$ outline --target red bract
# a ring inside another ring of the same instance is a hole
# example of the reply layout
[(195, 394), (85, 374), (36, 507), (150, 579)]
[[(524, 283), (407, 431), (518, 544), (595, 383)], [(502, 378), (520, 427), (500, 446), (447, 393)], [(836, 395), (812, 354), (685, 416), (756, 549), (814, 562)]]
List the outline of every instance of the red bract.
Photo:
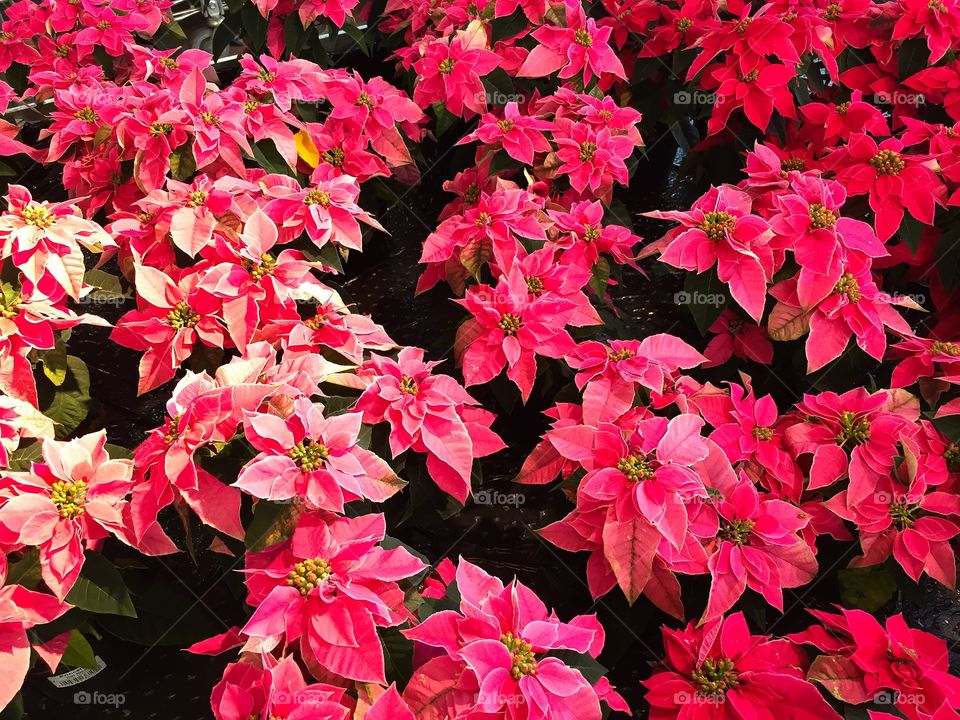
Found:
[[(821, 683), (840, 699), (850, 703), (864, 703), (885, 691), (893, 691), (893, 700), (898, 710), (910, 720), (920, 720), (944, 707), (960, 708), (960, 680), (949, 673), (947, 647), (943, 640), (923, 631), (910, 628), (900, 614), (888, 618), (883, 627), (869, 612), (841, 609), (839, 614), (812, 612), (824, 625), (824, 629), (816, 626), (791, 637), (795, 642), (813, 645), (827, 654), (816, 661), (810, 670), (810, 679)], [(844, 682), (839, 683), (834, 679), (842, 674)]]
[(485, 90), (480, 78), (488, 74), (500, 64), (500, 59), (496, 54), (486, 49), (486, 30), (476, 21), (452, 39), (446, 38), (433, 41), (424, 48), (421, 58), (413, 66), (419, 76), (414, 90), (413, 99), (420, 107), (426, 107), (435, 102), (442, 102), (448, 111), (459, 116), (468, 116), (484, 112), (487, 106)]
[(646, 699), (651, 705), (650, 720), (698, 719), (711, 720), (746, 720), (763, 717), (775, 717), (788, 707), (791, 717), (797, 720), (839, 720), (839, 716), (822, 697), (815, 686), (805, 680), (806, 654), (787, 640), (751, 635), (742, 612), (718, 619), (696, 628), (692, 623), (683, 631), (663, 630), (666, 656), (661, 667), (643, 684), (647, 689)]
[(377, 635), (377, 628), (396, 626), (409, 617), (403, 606), (403, 593), (396, 582), (421, 572), (427, 567), (403, 548), (383, 549), (378, 544), (386, 534), (383, 515), (366, 515), (353, 518), (336, 518), (328, 515), (310, 513), (301, 516), (291, 539), (261, 552), (247, 554), (245, 571), (249, 603), (257, 609), (242, 630), (247, 636), (282, 639), (289, 643), (299, 640), (300, 650), (308, 664), (351, 680), (385, 684), (383, 651)]
[(900, 227), (906, 209), (917, 220), (929, 225), (933, 223), (936, 206), (944, 202), (946, 193), (942, 182), (932, 167), (933, 163), (926, 156), (905, 154), (902, 141), (892, 137), (879, 143), (865, 133), (853, 134), (847, 146), (835, 150), (827, 156), (828, 166), (836, 172), (837, 177), (851, 196), (868, 194), (870, 207), (876, 214), (876, 230), (881, 241), (887, 241)]

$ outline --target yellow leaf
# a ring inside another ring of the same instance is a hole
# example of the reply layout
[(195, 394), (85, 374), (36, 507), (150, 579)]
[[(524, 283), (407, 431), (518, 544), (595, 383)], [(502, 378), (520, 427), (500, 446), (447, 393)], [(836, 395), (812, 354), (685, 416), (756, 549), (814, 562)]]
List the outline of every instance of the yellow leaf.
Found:
[(320, 158), (320, 153), (308, 133), (304, 130), (300, 130), (294, 136), (296, 148), (299, 157), (305, 161), (311, 167), (315, 168), (319, 164)]

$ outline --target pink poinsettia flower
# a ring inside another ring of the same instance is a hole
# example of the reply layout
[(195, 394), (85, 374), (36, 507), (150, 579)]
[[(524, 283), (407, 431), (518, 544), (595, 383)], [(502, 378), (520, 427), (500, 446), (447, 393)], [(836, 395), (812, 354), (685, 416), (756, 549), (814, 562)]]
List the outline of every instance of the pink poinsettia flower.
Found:
[(944, 185), (931, 166), (935, 164), (926, 155), (905, 155), (903, 142), (895, 138), (889, 138), (879, 143), (866, 134), (858, 133), (851, 137), (847, 146), (835, 150), (827, 155), (826, 161), (850, 196), (868, 194), (870, 207), (876, 214), (875, 226), (880, 240), (886, 242), (896, 233), (901, 224), (905, 209), (914, 218), (927, 225), (933, 225), (936, 206), (944, 204), (946, 193)]
[(253, 156), (243, 126), (243, 105), (228, 98), (217, 91), (207, 92), (207, 82), (199, 68), (194, 68), (185, 79), (179, 89), (179, 98), (183, 109), (193, 123), (192, 132), (194, 136), (193, 154), (198, 168), (203, 168), (221, 159), (241, 178), (247, 177), (241, 151)]
[[(768, 330), (772, 338), (779, 340), (791, 340), (800, 337), (809, 330), (805, 346), (808, 372), (814, 372), (841, 356), (852, 337), (860, 349), (878, 360), (882, 359), (887, 347), (886, 328), (901, 333), (909, 333), (910, 327), (894, 306), (918, 307), (908, 296), (895, 297), (881, 291), (875, 283), (869, 258), (856, 253), (849, 253), (843, 266), (843, 271), (827, 295), (812, 308), (805, 308), (799, 295), (799, 275), (771, 287), (770, 294), (779, 301), (771, 311), (768, 320)], [(821, 291), (815, 289), (819, 281), (811, 277), (812, 295), (819, 295)]]
[[(853, 704), (868, 702), (881, 694), (892, 698), (898, 711), (910, 720), (925, 720), (945, 706), (955, 709), (960, 708), (960, 679), (950, 673), (948, 648), (944, 640), (926, 632), (909, 627), (901, 614), (888, 617), (884, 626), (871, 614), (861, 610), (840, 609), (840, 614), (810, 611), (824, 626), (815, 626), (790, 638), (795, 642), (813, 645), (827, 654), (810, 668), (810, 678), (819, 681), (841, 700)], [(838, 672), (843, 674), (844, 682), (838, 684), (835, 679)]]
[(546, 436), (562, 456), (580, 463), (587, 472), (579, 485), (578, 494), (611, 504), (615, 509), (617, 519), (626, 526), (640, 518), (650, 523), (676, 548), (680, 548), (688, 531), (687, 503), (696, 498), (705, 498), (707, 494), (703, 481), (694, 466), (709, 456), (710, 448), (700, 434), (704, 421), (695, 415), (685, 414), (669, 420), (657, 416), (640, 420), (631, 434), (610, 423), (600, 423), (597, 428), (581, 425), (552, 429)]
[(4, 660), (4, 670), (0, 677), (0, 706), (7, 707), (20, 690), (30, 667), (31, 657), (31, 644), (27, 632), (36, 626), (51, 622), (65, 613), (71, 607), (51, 595), (27, 589), (19, 585), (8, 585), (8, 563), (5, 555), (0, 557), (0, 655)]
[(110, 338), (120, 345), (145, 352), (140, 363), (139, 395), (145, 393), (172, 379), (180, 364), (190, 356), (198, 342), (215, 347), (224, 347), (225, 335), (221, 322), (215, 314), (220, 305), (217, 298), (198, 287), (202, 274), (185, 272), (174, 278), (152, 267), (137, 265), (136, 270), (136, 285), (138, 309), (127, 312), (117, 323)]
[(369, 151), (370, 142), (354, 118), (345, 119), (329, 118), (323, 124), (307, 124), (307, 130), (318, 154), (318, 165), (311, 177), (313, 181), (319, 180), (346, 174), (361, 184), (374, 177), (390, 175), (390, 171), (383, 159)]
[(412, 99), (423, 109), (436, 102), (443, 103), (447, 111), (457, 116), (466, 117), (484, 112), (487, 106), (486, 93), (481, 78), (500, 66), (500, 57), (486, 48), (487, 42), (486, 31), (479, 21), (474, 21), (463, 31), (453, 37), (434, 40), (422, 48), (420, 59), (412, 65), (418, 75)]
[(582, 74), (584, 85), (590, 83), (594, 76), (600, 77), (609, 73), (626, 81), (627, 77), (620, 60), (608, 43), (613, 29), (608, 26), (599, 27), (593, 18), (586, 17), (582, 4), (577, 0), (567, 0), (563, 5), (565, 12), (565, 26), (542, 25), (532, 32), (532, 36), (539, 44), (531, 51), (517, 73), (518, 77), (538, 78), (549, 75), (559, 70), (559, 78), (566, 79)]
[(767, 496), (761, 497), (752, 481), (742, 475), (740, 481), (729, 496), (714, 504), (721, 521), (717, 536), (707, 542), (708, 566), (711, 576), (711, 588), (707, 606), (701, 622), (717, 619), (733, 606), (747, 588), (761, 594), (768, 603), (783, 612), (783, 589), (799, 587), (810, 582), (816, 577), (818, 566), (814, 553), (798, 533), (809, 523), (810, 517), (794, 504)]
[(889, 474), (880, 478), (873, 492), (858, 502), (852, 504), (847, 490), (841, 491), (824, 503), (825, 507), (838, 516), (855, 524), (863, 556), (852, 560), (851, 567), (866, 567), (882, 563), (892, 556), (915, 582), (925, 573), (950, 588), (956, 587), (956, 563), (950, 540), (960, 534), (960, 524), (948, 516), (960, 516), (960, 498), (953, 493), (931, 490), (926, 480), (927, 455), (912, 438), (901, 436), (903, 462)]
[(219, 683), (214, 687), (211, 697), (211, 706), (216, 720), (249, 720), (253, 718), (284, 718), (288, 720), (347, 720), (350, 711), (342, 703), (344, 689), (323, 683), (307, 684), (298, 665), (291, 655), (274, 662), (271, 655), (263, 655), (265, 663), (276, 663), (262, 668), (248, 662), (233, 663), (227, 666)]
[(454, 668), (465, 667), (476, 676), (478, 691), (471, 693), (466, 683), (460, 685), (455, 711), (456, 717), (472, 717), (480, 714), (514, 720), (531, 717), (533, 713), (571, 720), (600, 720), (601, 710), (597, 692), (578, 670), (568, 666), (560, 658), (545, 655), (552, 651), (568, 650), (596, 657), (604, 644), (604, 632), (595, 616), (577, 616), (569, 622), (561, 622), (528, 587), (515, 580), (507, 585), (461, 558), (455, 576), (460, 595), (459, 609), (438, 611), (405, 633), (406, 637), (445, 653), (418, 668), (409, 686), (433, 683), (437, 668), (448, 668), (450, 659), (455, 662)]
[(478, 407), (479, 403), (473, 398), (451, 377), (431, 372), (438, 363), (424, 361), (424, 350), (407, 347), (401, 350), (396, 360), (375, 354), (357, 370), (357, 375), (367, 385), (354, 407), (366, 423), (371, 424), (387, 421), (390, 426), (389, 446), (394, 457), (409, 449), (426, 454), (428, 474), (442, 489), (463, 504), (469, 495), (473, 460), (497, 452), (506, 446), (489, 427), (494, 415)]
[[(297, 354), (316, 352), (323, 347), (333, 350), (352, 362), (360, 364), (366, 351), (371, 350), (389, 351), (398, 346), (387, 334), (383, 327), (375, 323), (369, 316), (351, 312), (339, 299), (327, 293), (329, 298), (317, 304), (315, 314), (305, 320), (283, 321), (275, 324), (275, 328), (283, 338), (284, 351)], [(268, 328), (264, 334), (268, 337), (272, 331)]]
[(800, 268), (797, 284), (798, 295), (803, 307), (811, 307), (828, 295), (842, 274), (850, 251), (871, 258), (883, 257), (888, 253), (868, 223), (841, 216), (841, 209), (847, 195), (840, 183), (815, 177), (797, 176), (791, 183), (792, 192), (778, 194), (774, 201), (778, 211), (770, 220), (771, 230), (792, 250)]
[(671, 379), (681, 370), (696, 367), (704, 361), (704, 357), (691, 346), (679, 338), (668, 334), (646, 336), (643, 341), (629, 340), (612, 340), (607, 343), (588, 341), (579, 344), (574, 352), (565, 358), (568, 365), (578, 371), (575, 380), (577, 387), (583, 391), (583, 410), (584, 424), (596, 426), (600, 422), (614, 422), (633, 406), (638, 386), (656, 393), (663, 393)]
[(579, 327), (602, 324), (602, 320), (584, 290), (592, 276), (588, 268), (581, 266), (570, 266), (562, 263), (562, 254), (559, 258), (556, 247), (550, 245), (530, 253), (521, 250), (514, 263), (523, 275), (531, 295), (535, 297), (551, 296), (570, 301), (577, 307), (576, 311), (569, 321), (570, 326)]
[(244, 433), (247, 440), (260, 453), (241, 469), (234, 486), (258, 498), (275, 501), (303, 498), (310, 509), (328, 510), (343, 513), (345, 504), (362, 498), (381, 503), (400, 490), (404, 484), (383, 460), (358, 444), (362, 418), (361, 413), (348, 413), (324, 418), (322, 406), (301, 397), (294, 402), (291, 415), (285, 419), (274, 414), (246, 412), (244, 420)]
[(902, 341), (889, 347), (889, 355), (899, 360), (891, 375), (891, 387), (898, 388), (912, 385), (922, 378), (933, 378), (941, 375), (960, 376), (960, 343), (929, 338), (922, 338), (911, 334), (905, 336)]
[(684, 631), (663, 628), (666, 657), (662, 665), (643, 684), (647, 689), (646, 700), (651, 705), (650, 720), (751, 720), (762, 717), (776, 717), (789, 707), (790, 716), (798, 720), (840, 720), (840, 715), (827, 703), (814, 685), (804, 679), (804, 669), (807, 664), (806, 654), (787, 640), (751, 635), (743, 614), (738, 612), (725, 618), (716, 619), (697, 628), (692, 622)]
[(482, 262), (492, 258), (501, 268), (509, 269), (518, 251), (518, 237), (536, 241), (545, 241), (547, 236), (539, 217), (544, 202), (528, 191), (517, 188), (506, 188), (487, 193), (481, 191), (471, 207), (465, 209), (462, 215), (455, 215), (442, 222), (436, 232), (430, 234), (425, 240), (420, 262), (439, 263), (458, 257), (463, 268), (476, 277), (479, 273)]
[(910, 415), (909, 408), (901, 414), (887, 409), (897, 401), (887, 392), (868, 393), (863, 387), (839, 395), (832, 392), (804, 396), (795, 408), (803, 421), (785, 428), (785, 439), (790, 450), (795, 456), (811, 453), (813, 457), (807, 487), (811, 490), (828, 487), (846, 475), (850, 481), (846, 495), (849, 505), (856, 505), (873, 492), (879, 479), (892, 470), (898, 447), (898, 439), (916, 417)]
[(83, 284), (84, 261), (81, 246), (95, 253), (116, 244), (99, 225), (84, 219), (76, 205), (68, 203), (35, 202), (28, 190), (20, 185), (9, 185), (7, 198), (9, 210), (0, 215), (0, 240), (3, 258), (10, 258), (20, 272), (28, 286), (37, 288), (41, 293), (54, 300), (58, 298), (57, 287), (75, 300), (79, 300)]
[(773, 253), (769, 243), (772, 233), (767, 222), (759, 216), (751, 214), (752, 201), (749, 195), (728, 185), (714, 187), (698, 200), (688, 212), (671, 211), (646, 213), (649, 217), (680, 222), (682, 227), (672, 230), (659, 241), (645, 250), (645, 254), (661, 251), (660, 260), (671, 266), (703, 274), (715, 265), (720, 280), (728, 285), (732, 296), (756, 322), (760, 322), (766, 298), (766, 287), (775, 270)]
[(90, 4), (78, 16), (81, 28), (75, 37), (75, 41), (79, 46), (101, 47), (112, 57), (122, 56), (126, 47), (135, 44), (133, 32), (147, 32), (151, 24), (147, 16), (135, 13), (121, 14), (115, 12), (112, 6), (98, 7)]
[(302, 514), (290, 540), (246, 556), (246, 584), (249, 591), (248, 602), (257, 608), (243, 629), (244, 634), (257, 638), (285, 638), (288, 643), (298, 640), (303, 657), (307, 662), (350, 680), (385, 684), (383, 649), (376, 628), (396, 626), (410, 617), (403, 607), (403, 592), (396, 582), (421, 572), (427, 567), (403, 548), (383, 549), (378, 545), (385, 536), (385, 521), (382, 514), (365, 515), (354, 518), (339, 518), (317, 513)]
[(533, 165), (535, 154), (551, 152), (552, 146), (542, 133), (553, 129), (553, 123), (521, 112), (516, 102), (509, 102), (504, 108), (502, 118), (491, 114), (483, 114), (476, 131), (464, 137), (458, 145), (475, 139), (489, 145), (499, 144), (508, 155), (518, 161), (527, 165)]
[(536, 374), (536, 355), (559, 358), (569, 353), (573, 346), (573, 340), (565, 329), (576, 310), (576, 305), (568, 300), (548, 295), (533, 297), (519, 267), (515, 265), (507, 275), (500, 278), (496, 286), (480, 285), (471, 287), (464, 300), (457, 301), (469, 310), (473, 316), (460, 326), (457, 333), (455, 349), (461, 363), (466, 386), (485, 383), (494, 379), (506, 365), (508, 378), (518, 386), (524, 403), (530, 396)]
[(41, 572), (44, 582), (62, 600), (74, 585), (83, 565), (85, 548), (92, 548), (99, 541), (111, 535), (127, 541), (123, 520), (123, 507), (132, 488), (133, 463), (129, 460), (112, 460), (104, 448), (107, 435), (102, 431), (65, 442), (46, 440), (42, 446), (43, 462), (33, 464), (29, 472), (6, 473), (4, 489), (0, 493), (0, 538), (4, 542), (39, 547)]
[(266, 194), (272, 198), (263, 209), (284, 233), (284, 242), (295, 239), (305, 232), (312, 242), (320, 248), (329, 243), (360, 251), (362, 246), (361, 222), (376, 229), (383, 230), (381, 226), (357, 204), (360, 190), (355, 179), (345, 175), (330, 174), (322, 178), (315, 173), (313, 186), (308, 189), (301, 188), (296, 180), (284, 176), (270, 175), (260, 180), (266, 189)]
[(636, 266), (634, 248), (641, 239), (624, 226), (603, 224), (604, 208), (600, 201), (572, 203), (567, 211), (550, 210), (546, 212), (553, 221), (558, 234), (556, 244), (564, 250), (562, 258), (563, 262), (591, 269), (599, 262), (601, 255), (608, 256), (619, 264)]
[(702, 354), (709, 360), (703, 367), (713, 367), (724, 363), (734, 356), (740, 359), (766, 364), (771, 363), (773, 358), (773, 346), (764, 327), (742, 320), (731, 308), (725, 308), (707, 330), (715, 335), (708, 343)]
[(554, 140), (558, 146), (557, 157), (561, 162), (558, 173), (567, 175), (574, 190), (582, 194), (588, 186), (593, 193), (603, 196), (609, 195), (614, 180), (622, 184), (627, 185), (629, 173), (625, 163), (635, 150), (635, 143), (627, 135), (614, 135), (606, 128), (596, 130), (589, 125), (568, 120), (557, 120)]

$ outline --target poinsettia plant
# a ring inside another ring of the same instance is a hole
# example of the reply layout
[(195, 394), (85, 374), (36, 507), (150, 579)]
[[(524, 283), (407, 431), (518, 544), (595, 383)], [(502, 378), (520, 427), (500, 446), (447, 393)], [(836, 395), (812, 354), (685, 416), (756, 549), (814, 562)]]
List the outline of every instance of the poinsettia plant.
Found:
[[(19, 0), (5, 5), (0, 32), (0, 149), (5, 205), (0, 214), (0, 666), (0, 718), (34, 716), (36, 686), (96, 683), (112, 638), (181, 646), (212, 669), (209, 710), (217, 720), (600, 720), (612, 712), (652, 718), (946, 720), (960, 716), (960, 682), (945, 639), (910, 623), (918, 593), (956, 593), (960, 503), (960, 60), (956, 0), (647, 1), (615, 0), (229, 0), (208, 29), (168, 0)], [(230, 590), (218, 626), (172, 632), (221, 583)], [(197, 601), (163, 623), (175, 590), (142, 580), (148, 569), (172, 572)], [(182, 562), (221, 578), (195, 591), (170, 567)]]

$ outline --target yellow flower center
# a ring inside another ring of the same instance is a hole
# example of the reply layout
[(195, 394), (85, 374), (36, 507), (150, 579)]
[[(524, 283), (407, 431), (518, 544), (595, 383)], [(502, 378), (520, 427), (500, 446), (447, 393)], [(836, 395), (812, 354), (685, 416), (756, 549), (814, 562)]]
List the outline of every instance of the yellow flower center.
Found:
[(521, 677), (535, 675), (537, 671), (537, 662), (531, 645), (520, 638), (508, 632), (502, 635), (500, 639), (503, 644), (507, 647), (512, 657), (512, 666), (510, 671), (511, 675), (515, 680), (519, 680)]
[(445, 58), (439, 63), (438, 68), (439, 72), (443, 74), (450, 74), (453, 70), (455, 65), (455, 61), (451, 58)]
[(597, 150), (597, 144), (591, 141), (585, 141), (580, 145), (579, 158), (582, 162), (590, 162), (592, 161)]
[(704, 218), (699, 227), (707, 236), (711, 240), (715, 242), (719, 242), (725, 239), (728, 233), (732, 231), (736, 224), (736, 218), (726, 211), (706, 212)]
[(634, 454), (631, 454), (620, 459), (617, 464), (617, 469), (625, 475), (630, 482), (637, 482), (654, 477), (654, 471), (647, 459), (645, 457)]
[(51, 499), (58, 511), (61, 518), (70, 519), (75, 518), (83, 514), (87, 490), (87, 483), (81, 479), (74, 481), (59, 481), (53, 484), (51, 490)]
[(55, 221), (55, 217), (46, 207), (39, 205), (32, 205), (22, 210), (20, 214), (23, 220), (30, 225), (41, 228), (46, 228), (51, 226)]
[(322, 157), (324, 161), (333, 166), (338, 168), (342, 167), (346, 157), (345, 151), (339, 147), (335, 147), (323, 152)]
[(731, 521), (723, 523), (719, 530), (719, 537), (723, 540), (733, 543), (740, 547), (746, 544), (755, 526), (755, 521), (748, 519), (735, 519)]
[(308, 438), (306, 438), (288, 451), (288, 454), (304, 474), (318, 470), (323, 467), (330, 454), (327, 447)]
[(574, 38), (575, 43), (583, 47), (588, 48), (592, 46), (593, 42), (593, 38), (587, 30), (583, 29), (577, 29)]
[(87, 123), (94, 123), (99, 119), (97, 114), (91, 107), (86, 107), (79, 110), (74, 113), (74, 117), (77, 119)]
[(905, 168), (905, 163), (899, 153), (888, 149), (882, 149), (870, 159), (870, 163), (876, 170), (879, 174), (896, 175)]
[(822, 229), (831, 227), (836, 223), (837, 219), (836, 214), (821, 204), (811, 204), (809, 208), (809, 214), (811, 221), (811, 226), (818, 229)]
[(322, 207), (327, 207), (331, 204), (331, 199), (328, 192), (315, 188), (307, 193), (303, 201), (305, 205), (319, 205)]
[(504, 313), (498, 323), (498, 325), (503, 331), (506, 336), (514, 336), (522, 326), (522, 319), (517, 315), (510, 313)]
[(699, 695), (706, 697), (724, 697), (729, 690), (737, 688), (740, 684), (738, 674), (732, 661), (726, 658), (717, 659), (707, 658), (700, 667), (692, 672), (691, 677)]
[(195, 311), (185, 302), (181, 301), (169, 312), (166, 321), (170, 326), (177, 330), (196, 326), (200, 320), (200, 315)]
[(854, 444), (861, 444), (867, 441), (870, 436), (870, 427), (869, 422), (866, 418), (862, 418), (852, 411), (843, 411), (840, 417), (841, 430), (837, 436), (837, 440), (842, 445), (851, 442)]
[(414, 396), (418, 395), (419, 391), (418, 385), (415, 379), (407, 375), (402, 375), (399, 388), (402, 393)]
[(319, 558), (315, 558), (296, 563), (289, 573), (286, 579), (286, 584), (297, 589), (301, 595), (305, 596), (329, 578), (332, 574), (332, 569), (328, 561)]
[(857, 302), (861, 299), (860, 287), (857, 280), (852, 274), (847, 272), (842, 274), (832, 291), (837, 294), (842, 294), (847, 296), (850, 302)]

